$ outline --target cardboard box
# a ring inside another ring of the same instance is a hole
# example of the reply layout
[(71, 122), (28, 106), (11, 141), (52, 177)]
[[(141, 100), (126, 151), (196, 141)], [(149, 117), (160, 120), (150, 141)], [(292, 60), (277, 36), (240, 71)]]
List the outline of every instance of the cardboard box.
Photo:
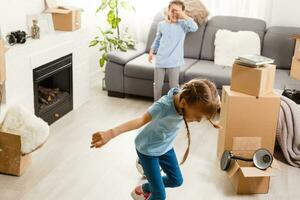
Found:
[(266, 170), (262, 170), (258, 169), (254, 166), (252, 162), (248, 162), (236, 160), (234, 160), (231, 165), (227, 172), (227, 174), (237, 194), (257, 194), (268, 193), (269, 189), (270, 181), (270, 176), (274, 176), (276, 167), (275, 166), (277, 165), (276, 160), (273, 160), (271, 167)]
[(280, 96), (274, 92), (268, 94), (263, 97), (257, 98), (253, 96), (237, 92), (230, 90), (230, 86), (224, 86), (222, 93), (222, 107), (220, 117), (220, 125), (223, 127), (219, 130), (218, 147), (217, 153), (219, 158), (220, 158), (225, 150), (232, 150), (235, 140), (236, 142), (242, 144), (233, 138), (253, 138), (252, 144), (253, 142), (259, 145), (256, 147), (262, 147), (267, 149), (273, 154), (274, 149), (278, 115), (280, 107)]
[(0, 173), (8, 174), (17, 176), (21, 176), (26, 170), (31, 163), (31, 156), (30, 154), (24, 155), (21, 154), (21, 137), (18, 135), (13, 134), (9, 133), (0, 132)]
[(299, 59), (300, 59), (300, 38), (299, 36), (296, 40), (296, 42), (294, 56), (295, 57)]
[(55, 30), (64, 31), (73, 31), (81, 28), (81, 15), (82, 9), (74, 7), (58, 6), (55, 0), (45, 0), (46, 8), (45, 13), (51, 13), (52, 15), (54, 28)]
[[(259, 169), (254, 166), (253, 162), (248, 162), (237, 160), (232, 160), (231, 164), (228, 170), (227, 169), (227, 174), (237, 194), (251, 194), (268, 193), (270, 180), (270, 176), (272, 176), (276, 173), (274, 172), (279, 169), (278, 164), (274, 158), (271, 168), (264, 170)], [(261, 148), (259, 138), (255, 137), (250, 137), (246, 138), (242, 137), (235, 137), (232, 151), (234, 155), (248, 158), (252, 158), (254, 153), (257, 149)]]
[(260, 97), (272, 92), (273, 92), (274, 81), (275, 79), (276, 66), (274, 65), (265, 65), (264, 67), (254, 68), (243, 66), (238, 64), (234, 64), (233, 67), (232, 71), (231, 84), (231, 90), (255, 96)]
[(300, 56), (299, 58), (295, 57), (293, 57), (293, 59), (290, 73), (291, 77), (295, 79), (300, 80)]
[(5, 47), (5, 44), (3, 39), (0, 39), (0, 84), (1, 84), (5, 81), (6, 77), (5, 62), (5, 54), (7, 50)]

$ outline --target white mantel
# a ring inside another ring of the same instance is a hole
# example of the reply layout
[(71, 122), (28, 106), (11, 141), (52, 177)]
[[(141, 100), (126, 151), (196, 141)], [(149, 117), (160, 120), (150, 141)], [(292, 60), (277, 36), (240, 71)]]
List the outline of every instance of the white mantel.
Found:
[(89, 72), (88, 39), (88, 34), (85, 28), (72, 32), (56, 32), (52, 34), (45, 35), (38, 40), (29, 40), (24, 44), (20, 44), (10, 47), (6, 55), (6, 74), (5, 93), (1, 108), (0, 119), (2, 119), (8, 105), (19, 104), (23, 105), (33, 113), (34, 113), (33, 69), (66, 55), (72, 53), (73, 55), (73, 108), (76, 109), (88, 100), (89, 94)]

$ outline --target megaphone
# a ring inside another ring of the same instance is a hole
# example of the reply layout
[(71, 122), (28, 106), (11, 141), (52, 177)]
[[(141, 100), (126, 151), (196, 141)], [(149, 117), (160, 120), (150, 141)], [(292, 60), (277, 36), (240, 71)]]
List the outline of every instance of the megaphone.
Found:
[(261, 148), (257, 150), (256, 150), (252, 158), (246, 158), (238, 156), (235, 156), (231, 151), (225, 150), (223, 153), (220, 163), (221, 170), (226, 171), (230, 166), (231, 160), (240, 160), (249, 162), (253, 162), (255, 167), (262, 170), (266, 170), (269, 166), (270, 167), (273, 161), (273, 156), (267, 149)]

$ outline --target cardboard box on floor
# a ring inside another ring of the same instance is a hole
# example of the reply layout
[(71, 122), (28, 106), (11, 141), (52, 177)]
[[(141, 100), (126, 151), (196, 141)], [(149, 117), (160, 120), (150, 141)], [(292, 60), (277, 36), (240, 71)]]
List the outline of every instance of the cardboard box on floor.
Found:
[(43, 12), (47, 13), (51, 13), (52, 15), (54, 28), (55, 30), (64, 31), (74, 31), (81, 28), (81, 15), (82, 9), (74, 7), (60, 6), (58, 6), (56, 0), (45, 0), (46, 10)]
[(230, 86), (224, 86), (222, 93), (222, 107), (220, 117), (220, 124), (222, 127), (219, 132), (218, 141), (218, 148), (217, 152), (219, 159), (225, 150), (232, 150), (234, 137), (251, 137), (258, 138), (256, 142), (260, 144), (260, 146), (267, 149), (273, 154), (274, 149), (277, 123), (280, 105), (280, 99), (279, 95), (274, 92), (268, 94), (263, 97), (257, 98), (253, 96), (237, 92), (230, 90)]
[(0, 132), (0, 173), (8, 174), (17, 176), (21, 176), (25, 171), (31, 163), (31, 156), (30, 154), (24, 155), (22, 155), (21, 150), (21, 137), (18, 135), (12, 134), (10, 133)]
[(295, 79), (300, 80), (300, 56), (298, 59), (297, 57), (293, 57), (293, 59), (290, 73), (291, 77)]
[(273, 92), (274, 81), (275, 79), (276, 66), (268, 64), (263, 67), (254, 68), (243, 66), (239, 64), (234, 64), (232, 69), (231, 88), (234, 92), (235, 91), (255, 96), (260, 97), (265, 95), (266, 94)]
[(295, 48), (294, 57), (300, 59), (300, 34), (297, 38), (296, 36), (296, 43)]
[[(271, 168), (264, 170), (260, 170), (254, 166), (253, 162), (248, 162), (237, 160), (233, 160), (229, 168), (226, 172), (237, 194), (253, 194), (268, 193), (270, 181), (270, 176), (274, 175), (276, 170), (279, 169), (277, 162), (274, 159)], [(233, 145), (232, 150), (233, 154), (249, 158), (253, 157), (253, 153), (258, 149), (261, 148), (260, 143), (261, 139), (254, 137), (255, 138), (249, 137), (233, 137)]]
[(5, 47), (5, 43), (3, 39), (0, 39), (0, 84), (1, 84), (5, 81), (6, 77), (5, 62), (5, 54), (7, 50)]

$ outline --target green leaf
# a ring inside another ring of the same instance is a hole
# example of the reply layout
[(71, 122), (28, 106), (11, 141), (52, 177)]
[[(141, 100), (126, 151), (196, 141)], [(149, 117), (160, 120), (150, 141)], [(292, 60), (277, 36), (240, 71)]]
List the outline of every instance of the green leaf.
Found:
[(125, 1), (123, 1), (120, 3), (122, 7), (126, 10), (131, 11), (136, 11), (134, 7), (127, 2)]
[(108, 23), (112, 25), (116, 17), (114, 11), (112, 10), (111, 9), (107, 15), (107, 19)]
[(93, 40), (91, 41), (90, 42), (89, 47), (93, 47), (97, 45), (99, 41), (97, 40)]
[(100, 10), (104, 10), (107, 6), (108, 4), (108, 0), (102, 0), (102, 3), (101, 4), (96, 11), (97, 14)]
[(113, 29), (116, 29), (121, 21), (121, 18), (117, 18), (113, 19), (113, 20), (111, 24)]
[(119, 0), (110, 0), (109, 3), (109, 5), (111, 9), (115, 9), (117, 6), (117, 1)]
[(107, 54), (103, 54), (99, 61), (99, 64), (101, 68), (104, 66), (106, 61), (107, 61), (107, 57), (105, 55)]

